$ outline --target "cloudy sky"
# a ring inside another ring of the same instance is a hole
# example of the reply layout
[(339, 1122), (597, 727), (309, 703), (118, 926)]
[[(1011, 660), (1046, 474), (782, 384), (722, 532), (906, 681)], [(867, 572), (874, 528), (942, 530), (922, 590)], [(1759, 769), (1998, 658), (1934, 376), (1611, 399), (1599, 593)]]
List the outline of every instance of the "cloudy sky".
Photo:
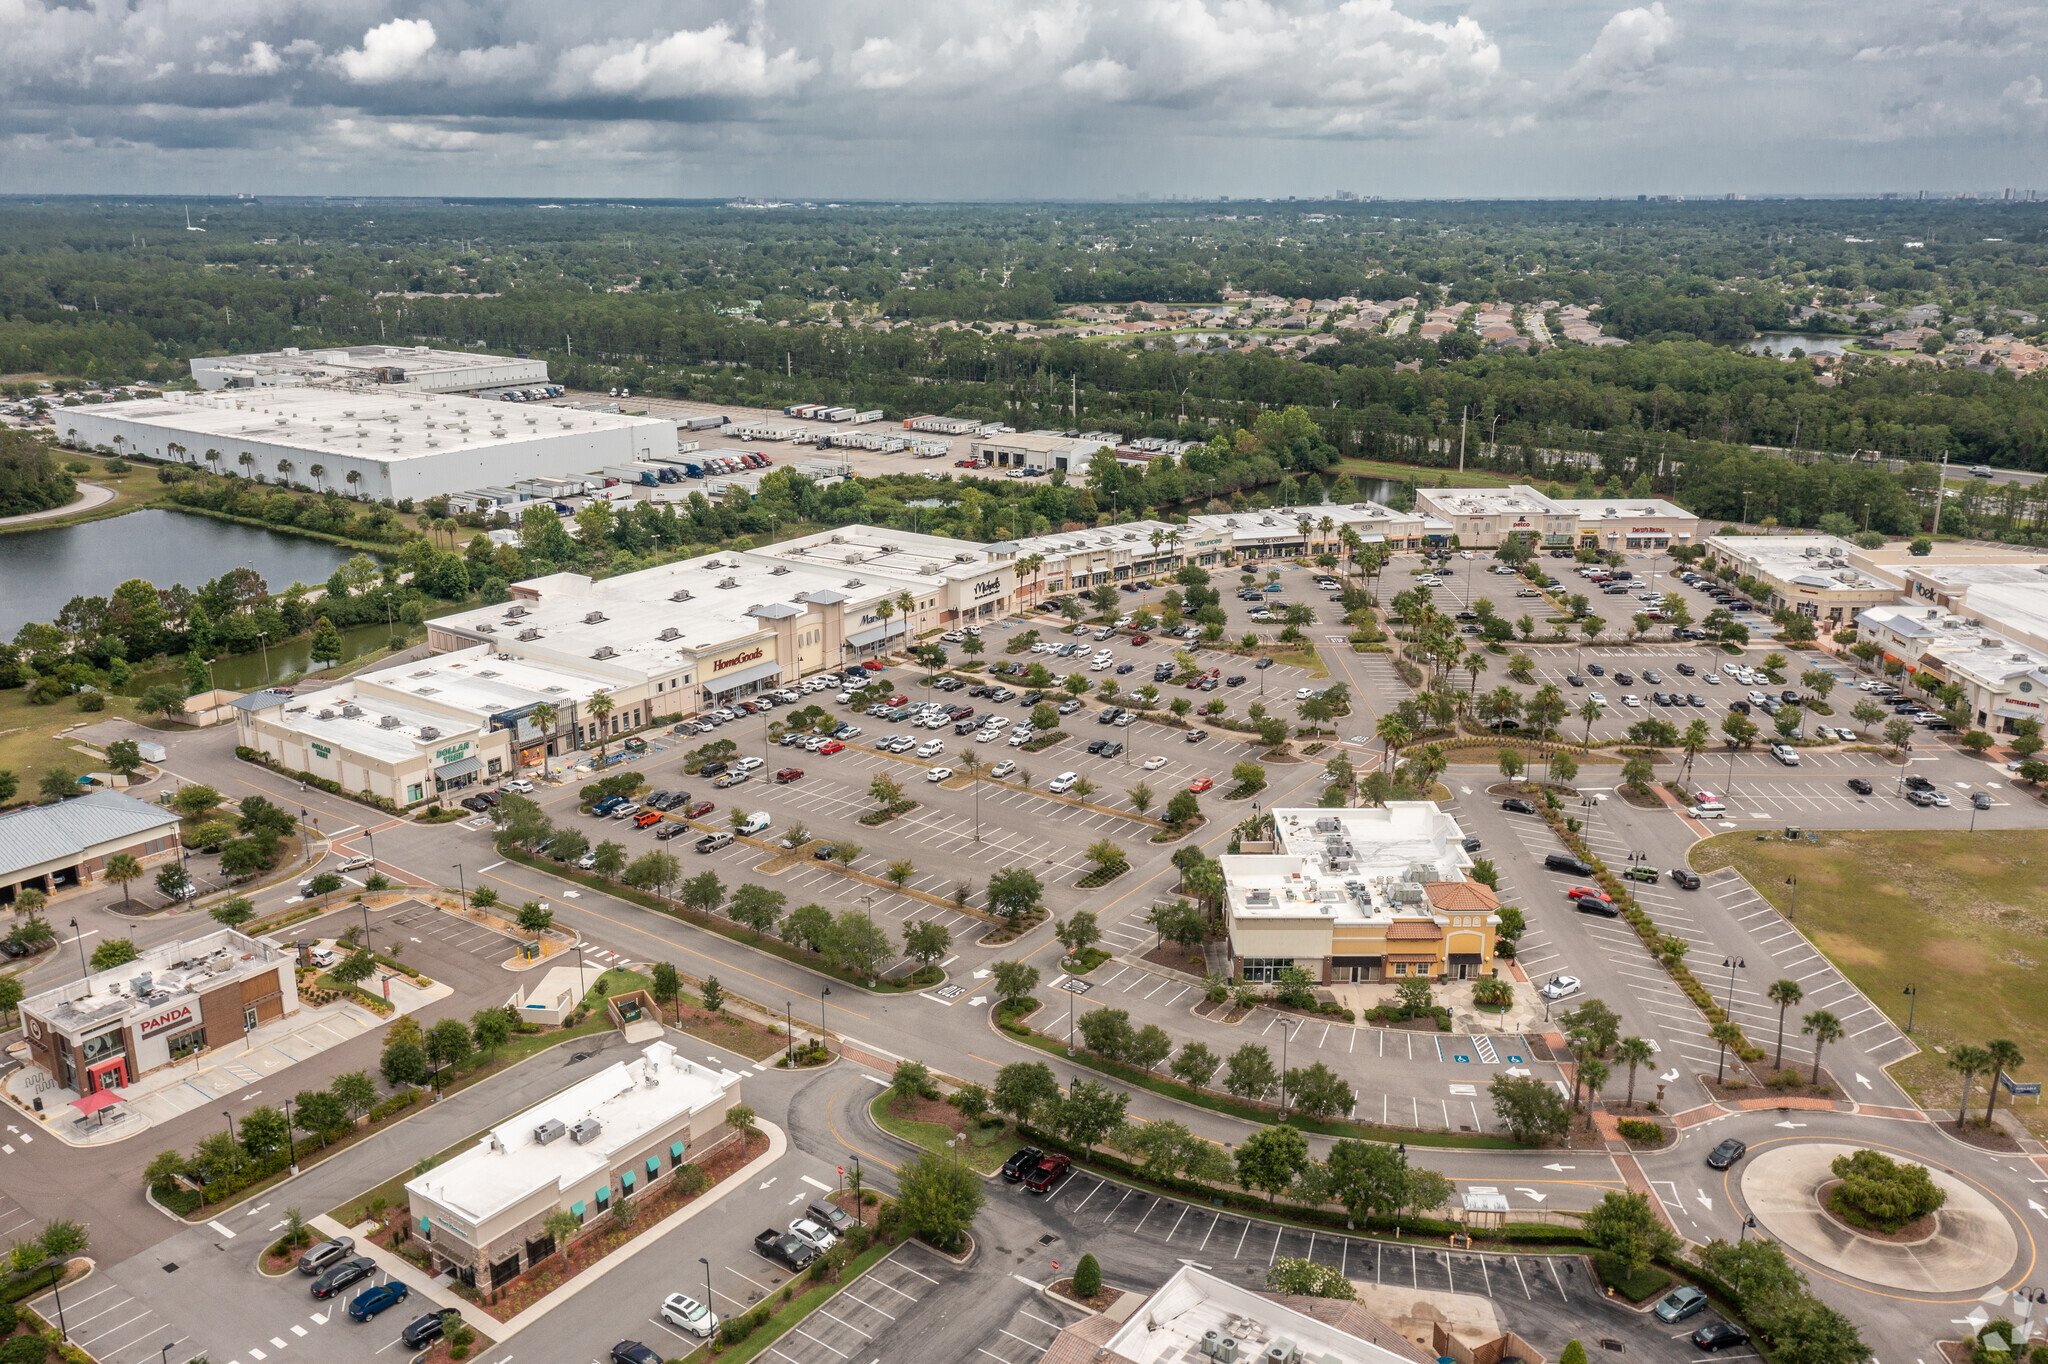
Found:
[(1648, 0), (889, 0), (706, 0), (385, 4), (372, 0), (0, 0), (0, 191), (976, 198), (1357, 193), (1456, 196), (2048, 188), (2048, 4), (2041, 0)]

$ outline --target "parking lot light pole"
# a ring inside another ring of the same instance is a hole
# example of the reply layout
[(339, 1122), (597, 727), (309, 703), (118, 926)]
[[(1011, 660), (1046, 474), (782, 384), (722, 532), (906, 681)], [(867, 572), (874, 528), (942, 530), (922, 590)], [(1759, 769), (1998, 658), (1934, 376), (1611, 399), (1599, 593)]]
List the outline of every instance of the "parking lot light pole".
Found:
[(711, 1279), (711, 1271), (707, 1257), (699, 1257), (700, 1264), (704, 1265), (706, 1280), (706, 1297), (705, 1304), (707, 1311), (715, 1310), (712, 1299), (713, 1293)]
[(1903, 995), (1909, 999), (1909, 1014), (1905, 1030), (1909, 1036), (1913, 1030), (1914, 1022), (1914, 1015), (1917, 1004), (1917, 985), (1911, 985), (1904, 988)]
[(81, 959), (81, 969), (86, 982), (86, 995), (92, 995), (91, 975), (83, 949), (82, 938), (78, 922), (75, 917), (70, 920), (69, 926), (73, 929), (75, 942)]
[(1734, 976), (1736, 969), (1746, 969), (1746, 961), (1740, 958), (1725, 958), (1723, 965), (1729, 968), (1729, 979), (1726, 1009), (1732, 1013), (1732, 1002)]
[(1788, 910), (1788, 922), (1796, 923), (1796, 899), (1797, 877), (1786, 877), (1786, 883), (1790, 890), (1790, 898)]
[(786, 1020), (786, 1040), (785, 1053), (786, 1058), (793, 1067), (793, 1014), (792, 1001), (786, 1000), (785, 1006)]
[(450, 864), (458, 872), (458, 885), (462, 900), (467, 901), (466, 885), (462, 864)]
[(52, 1289), (56, 1296), (56, 1304), (60, 1320), (60, 1340), (68, 1339), (68, 1326), (66, 1325), (61, 1301), (61, 1280), (68, 1261), (62, 1257), (54, 1257), (46, 1263), (52, 1270)]

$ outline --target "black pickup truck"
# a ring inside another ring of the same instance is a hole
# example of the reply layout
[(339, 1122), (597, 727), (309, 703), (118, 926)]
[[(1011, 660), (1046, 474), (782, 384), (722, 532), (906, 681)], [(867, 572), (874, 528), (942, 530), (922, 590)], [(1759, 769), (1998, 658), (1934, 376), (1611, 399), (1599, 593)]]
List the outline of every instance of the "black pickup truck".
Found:
[(754, 1240), (754, 1247), (757, 1253), (794, 1271), (803, 1271), (820, 1253), (815, 1247), (792, 1234), (770, 1228), (758, 1234)]

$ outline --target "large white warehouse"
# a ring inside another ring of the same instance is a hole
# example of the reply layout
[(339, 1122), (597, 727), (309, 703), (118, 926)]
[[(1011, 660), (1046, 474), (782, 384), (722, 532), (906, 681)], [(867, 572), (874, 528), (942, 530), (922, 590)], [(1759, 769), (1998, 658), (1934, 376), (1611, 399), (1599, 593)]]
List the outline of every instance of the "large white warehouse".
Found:
[(303, 350), (292, 346), (276, 352), (194, 358), (190, 362), (191, 375), (202, 389), (295, 387), (309, 385), (403, 385), (429, 392), (471, 391), (484, 388), (548, 383), (546, 361), (415, 346), (364, 345)]
[(297, 387), (169, 395), (161, 399), (62, 409), (57, 430), (64, 443), (341, 491), (355, 498), (419, 499), (541, 476), (570, 476), (676, 452), (675, 421), (550, 406), (504, 404), (488, 400), (387, 387), (365, 391)]

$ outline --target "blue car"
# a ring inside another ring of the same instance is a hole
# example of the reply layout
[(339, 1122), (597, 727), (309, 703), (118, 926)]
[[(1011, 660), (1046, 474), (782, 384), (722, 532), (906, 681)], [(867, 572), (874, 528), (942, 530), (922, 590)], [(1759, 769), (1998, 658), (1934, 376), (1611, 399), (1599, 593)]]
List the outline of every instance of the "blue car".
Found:
[(354, 1320), (365, 1321), (409, 1297), (410, 1290), (404, 1283), (393, 1280), (366, 1290), (352, 1299), (348, 1307), (348, 1315)]

